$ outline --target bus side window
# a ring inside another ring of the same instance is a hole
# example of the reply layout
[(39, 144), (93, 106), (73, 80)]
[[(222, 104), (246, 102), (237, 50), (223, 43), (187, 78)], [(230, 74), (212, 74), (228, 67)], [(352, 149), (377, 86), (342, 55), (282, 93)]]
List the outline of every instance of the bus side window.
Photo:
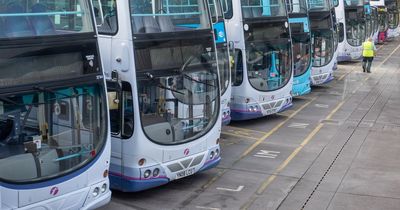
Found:
[(232, 74), (232, 82), (233, 86), (238, 86), (242, 84), (243, 78), (243, 57), (242, 52), (240, 49), (236, 49), (234, 65), (234, 66), (231, 76)]
[(225, 19), (231, 19), (233, 16), (233, 11), (232, 0), (220, 0), (222, 5), (222, 9), (224, 13)]
[(115, 85), (111, 83), (108, 83), (108, 93), (109, 109), (111, 129), (111, 133), (115, 136), (119, 136), (123, 139), (128, 139), (133, 135), (134, 127), (134, 115), (132, 89), (129, 83), (125, 82), (122, 82), (122, 87), (119, 88)]
[(94, 13), (99, 34), (108, 34), (113, 35), (117, 33), (118, 29), (117, 13), (116, 0), (93, 0)]
[(127, 139), (131, 137), (133, 135), (134, 127), (134, 113), (133, 102), (132, 89), (130, 84), (126, 82), (123, 82), (122, 85), (122, 121), (121, 136), (123, 139)]
[(117, 88), (111, 87), (113, 85), (107, 84), (108, 88), (107, 95), (108, 99), (109, 109), (110, 120), (111, 132), (114, 135), (118, 135), (120, 132), (121, 121), (120, 98), (120, 92)]
[(339, 40), (338, 40), (340, 43), (344, 41), (344, 25), (343, 23), (339, 23), (338, 31), (339, 35)]

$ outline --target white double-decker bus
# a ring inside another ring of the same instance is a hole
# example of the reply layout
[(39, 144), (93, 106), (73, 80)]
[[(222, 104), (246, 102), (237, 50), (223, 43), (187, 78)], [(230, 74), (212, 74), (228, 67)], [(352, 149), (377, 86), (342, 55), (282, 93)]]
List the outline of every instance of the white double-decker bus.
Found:
[(340, 62), (360, 59), (362, 55), (362, 44), (366, 38), (366, 29), (367, 25), (366, 18), (366, 5), (364, 4), (364, 0), (351, 1), (347, 0), (339, 0), (339, 5), (335, 8), (336, 12), (336, 17), (338, 22), (340, 26), (343, 30), (343, 36), (339, 43), (338, 60)]
[(97, 208), (109, 202), (111, 195), (109, 188), (108, 174), (110, 158), (110, 149), (107, 101), (104, 78), (99, 55), (96, 33), (90, 2), (86, 0), (0, 0), (0, 202), (0, 210), (17, 209), (92, 209)]
[(173, 0), (135, 0), (119, 1), (101, 0), (94, 3), (98, 21), (104, 22), (99, 28), (99, 41), (107, 79), (112, 80), (108, 83), (112, 140), (112, 150), (110, 174), (111, 188), (123, 191), (138, 191), (155, 187), (216, 166), (220, 160), (219, 140), (221, 128), (220, 99), (218, 72), (213, 31), (207, 2), (202, 0), (183, 1)]
[(388, 13), (388, 26), (387, 37), (390, 38), (394, 38), (398, 36), (399, 36), (400, 32), (399, 23), (399, 2), (396, 0), (386, 0), (385, 3)]
[(258, 118), (276, 113), (284, 110), (292, 106), (292, 89), (293, 83), (291, 39), (285, 0), (260, 1), (238, 0), (226, 0), (226, 11), (225, 15), (228, 40), (233, 42), (235, 46), (235, 60), (232, 75), (232, 90), (231, 113), (232, 120), (245, 120)]
[(318, 85), (323, 84), (333, 80), (333, 70), (336, 60), (336, 35), (334, 16), (334, 11), (333, 13), (334, 6), (332, 1), (328, 0), (308, 0), (310, 12), (309, 13), (311, 28), (313, 48), (313, 64), (311, 74), (311, 85)]

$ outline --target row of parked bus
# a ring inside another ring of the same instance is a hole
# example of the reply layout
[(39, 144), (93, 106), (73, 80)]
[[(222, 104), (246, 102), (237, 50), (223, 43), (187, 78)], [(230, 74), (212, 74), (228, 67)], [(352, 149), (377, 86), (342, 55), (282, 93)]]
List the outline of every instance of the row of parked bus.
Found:
[(369, 36), (382, 43), (388, 38), (398, 36), (399, 15), (396, 1), (330, 0), (135, 0), (124, 1), (106, 0), (0, 0), (0, 209), (94, 209), (109, 202), (112, 189), (128, 192), (135, 192), (155, 187), (215, 167), (221, 159), (219, 141), (222, 126), (233, 120), (249, 120), (284, 111), (292, 106), (292, 98), (310, 93), (312, 86), (326, 83), (332, 80), (337, 61), (356, 60), (361, 57), (361, 44)]

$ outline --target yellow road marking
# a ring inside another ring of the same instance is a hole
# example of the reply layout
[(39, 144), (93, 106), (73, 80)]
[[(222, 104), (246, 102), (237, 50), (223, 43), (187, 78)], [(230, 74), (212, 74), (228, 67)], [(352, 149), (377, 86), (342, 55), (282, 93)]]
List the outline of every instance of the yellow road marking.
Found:
[(310, 101), (306, 103), (297, 110), (291, 114), (288, 118), (283, 121), (276, 126), (263, 136), (260, 138), (254, 143), (243, 153), (242, 154), (239, 159), (241, 159), (248, 155), (250, 153), (259, 145), (266, 139), (273, 134), (286, 123), (291, 119), (298, 113), (305, 108), (315, 100), (316, 100), (316, 97), (315, 97), (310, 100)]
[(336, 109), (332, 110), (326, 118), (326, 120), (330, 120), (335, 113), (342, 107), (345, 102), (346, 101), (342, 101), (334, 108)]
[[(280, 164), (273, 174), (266, 179), (257, 190), (256, 193), (257, 195), (261, 195), (268, 187), (277, 177), (278, 174), (285, 169), (288, 165), (298, 154), (313, 138), (322, 128), (324, 125), (323, 123), (319, 123), (317, 126), (302, 142), (289, 156), (282, 164)], [(329, 119), (343, 106), (344, 102), (345, 101), (343, 101), (337, 105), (328, 115), (325, 119)], [(252, 204), (255, 200), (257, 198), (253, 195), (250, 199), (241, 209), (248, 209)]]
[(234, 133), (222, 132), (221, 132), (222, 134), (236, 137), (245, 138), (249, 139), (258, 140), (258, 138), (247, 135), (243, 135)]
[(226, 129), (241, 130), (249, 132), (256, 133), (266, 134), (266, 132), (255, 130), (244, 128), (237, 127), (228, 125), (229, 126), (225, 126), (225, 130)]
[[(322, 128), (324, 125), (324, 123), (319, 123), (317, 126), (303, 141), (289, 156), (283, 163), (279, 165), (279, 167), (275, 170), (273, 174), (266, 179), (257, 190), (256, 193), (260, 196), (276, 178), (279, 173), (284, 170), (287, 166), (297, 155), (313, 138)], [(342, 100), (328, 115), (325, 120), (327, 120), (331, 119), (336, 112), (343, 106), (346, 100)], [(248, 202), (244, 203), (246, 204), (240, 209), (248, 209), (252, 204), (255, 200), (257, 198), (253, 195), (252, 195)], [(381, 62), (378, 68), (385, 62), (389, 59), (391, 55), (393, 55), (395, 51), (400, 48), (400, 43), (399, 46), (393, 50), (385, 60)], [(366, 80), (370, 77), (369, 75)]]
[(394, 53), (400, 48), (400, 44), (386, 57), (387, 58), (383, 60), (377, 68), (381, 68), (381, 67)]
[(323, 126), (324, 125), (323, 123), (319, 123), (315, 129), (308, 135), (300, 145), (300, 146), (296, 148), (284, 162), (275, 170), (274, 174), (269, 177), (266, 181), (262, 183), (262, 185), (258, 188), (257, 193), (258, 195), (262, 194), (265, 190), (276, 177), (278, 173), (279, 173), (285, 169), (290, 162), (291, 162), (293, 158), (297, 156), (297, 155), (303, 148), (303, 147), (307, 145), (311, 140), (320, 130)]

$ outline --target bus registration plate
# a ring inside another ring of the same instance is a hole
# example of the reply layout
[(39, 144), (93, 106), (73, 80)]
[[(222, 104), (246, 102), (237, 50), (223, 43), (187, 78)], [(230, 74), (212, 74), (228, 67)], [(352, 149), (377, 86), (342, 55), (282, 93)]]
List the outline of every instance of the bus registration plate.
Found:
[(195, 173), (195, 168), (192, 168), (188, 169), (184, 171), (178, 172), (176, 175), (176, 179), (178, 179), (191, 175)]

